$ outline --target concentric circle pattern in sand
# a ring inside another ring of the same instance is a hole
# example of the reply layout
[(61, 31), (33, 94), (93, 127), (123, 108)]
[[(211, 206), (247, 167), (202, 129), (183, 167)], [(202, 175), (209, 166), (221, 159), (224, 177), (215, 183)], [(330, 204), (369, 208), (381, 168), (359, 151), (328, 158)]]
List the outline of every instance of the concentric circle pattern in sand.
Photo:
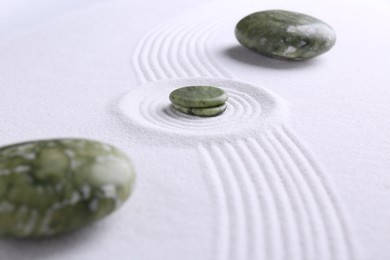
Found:
[[(210, 136), (214, 137), (221, 135), (225, 137), (230, 134), (241, 134), (248, 131), (258, 131), (259, 126), (266, 128), (281, 122), (284, 115), (284, 103), (272, 94), (258, 87), (249, 84), (228, 79), (190, 78), (186, 79), (180, 79), (159, 81), (143, 85), (127, 93), (120, 103), (120, 110), (123, 116), (128, 119), (128, 123), (141, 128), (145, 131), (157, 131), (164, 134), (180, 136), (191, 136), (195, 139)], [(206, 118), (187, 115), (176, 110), (172, 106), (169, 100), (169, 93), (176, 88), (190, 85), (211, 85), (222, 88), (228, 93), (227, 109), (222, 115)]]

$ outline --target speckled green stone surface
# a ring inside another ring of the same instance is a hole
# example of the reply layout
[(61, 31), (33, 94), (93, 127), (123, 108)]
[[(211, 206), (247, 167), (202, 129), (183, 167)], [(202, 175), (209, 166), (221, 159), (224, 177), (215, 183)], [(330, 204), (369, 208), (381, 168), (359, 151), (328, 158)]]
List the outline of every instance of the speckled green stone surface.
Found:
[(251, 14), (242, 19), (236, 26), (235, 31), (236, 38), (243, 46), (263, 55), (275, 58), (293, 60), (303, 60), (315, 57), (328, 51), (335, 45), (336, 37), (334, 30), (329, 25), (318, 19), (304, 14), (294, 12), (279, 10), (270, 10)]
[(169, 98), (172, 103), (179, 106), (189, 108), (206, 108), (218, 106), (223, 105), (227, 101), (228, 97), (225, 91), (219, 88), (210, 86), (190, 86), (186, 87), (183, 87), (175, 90), (170, 94)]
[(128, 198), (133, 188), (135, 177), (135, 173), (131, 162), (127, 156), (113, 146), (94, 141), (81, 139), (54, 139), (16, 144), (0, 148), (0, 235), (8, 237), (44, 237), (66, 232), (77, 229), (102, 218), (112, 212)]
[(221, 114), (226, 110), (227, 106), (226, 104), (221, 105), (219, 106), (207, 108), (189, 108), (180, 106), (173, 104), (174, 108), (183, 113), (190, 114), (188, 115), (193, 115), (203, 117), (211, 117), (216, 116)]

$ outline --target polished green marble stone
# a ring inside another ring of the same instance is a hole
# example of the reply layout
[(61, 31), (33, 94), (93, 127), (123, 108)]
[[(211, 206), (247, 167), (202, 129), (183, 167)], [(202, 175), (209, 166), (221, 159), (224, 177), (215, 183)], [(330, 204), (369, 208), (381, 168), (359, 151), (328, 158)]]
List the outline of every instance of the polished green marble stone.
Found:
[(53, 139), (15, 144), (0, 148), (0, 235), (8, 237), (43, 237), (62, 233), (77, 229), (102, 218), (114, 211), (127, 199), (132, 191), (135, 179), (135, 173), (130, 159), (122, 152), (113, 146), (95, 141), (82, 139)]
[(263, 55), (276, 58), (291, 60), (303, 60), (315, 57), (328, 51), (334, 46), (336, 39), (336, 35), (333, 29), (329, 25), (318, 19), (308, 15), (294, 12), (279, 10), (270, 10), (268, 11), (257, 12), (247, 16), (237, 23), (235, 30), (235, 34), (237, 39), (243, 46)]
[(186, 114), (198, 116), (203, 117), (211, 117), (216, 116), (221, 114), (226, 110), (227, 106), (226, 104), (221, 105), (219, 106), (207, 108), (189, 108), (180, 106), (173, 104), (173, 107), (179, 111)]
[(170, 94), (169, 98), (172, 103), (179, 106), (189, 108), (205, 108), (218, 106), (222, 105), (227, 101), (228, 97), (225, 91), (219, 88), (210, 86), (186, 86), (188, 87), (183, 87), (175, 90)]

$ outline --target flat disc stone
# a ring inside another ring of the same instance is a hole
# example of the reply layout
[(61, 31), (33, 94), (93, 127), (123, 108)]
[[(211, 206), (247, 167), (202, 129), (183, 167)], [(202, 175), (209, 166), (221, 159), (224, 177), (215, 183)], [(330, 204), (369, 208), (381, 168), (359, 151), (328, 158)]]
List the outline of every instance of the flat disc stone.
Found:
[(336, 37), (334, 30), (329, 25), (322, 21), (311, 16), (299, 13), (281, 10), (270, 10), (268, 11), (257, 12), (247, 16), (237, 23), (235, 30), (235, 34), (237, 39), (243, 46), (263, 55), (275, 58), (291, 60), (303, 60), (315, 57), (328, 51), (335, 45)]
[(0, 148), (0, 235), (7, 237), (45, 237), (67, 232), (81, 228), (110, 214), (127, 200), (133, 189), (135, 178), (135, 173), (130, 159), (122, 152), (111, 145), (95, 141), (83, 139), (52, 139), (14, 144)]
[(226, 104), (221, 105), (219, 106), (207, 108), (190, 108), (184, 107), (177, 105), (173, 104), (173, 107), (179, 111), (183, 113), (185, 113), (191, 115), (203, 117), (211, 117), (216, 116), (221, 114), (226, 110), (227, 106)]
[(176, 105), (181, 107), (192, 108), (206, 108), (218, 106), (223, 105), (227, 101), (228, 97), (225, 91), (219, 88), (210, 86), (189, 86), (187, 87), (183, 87), (175, 90), (170, 94), (169, 98), (172, 103)]

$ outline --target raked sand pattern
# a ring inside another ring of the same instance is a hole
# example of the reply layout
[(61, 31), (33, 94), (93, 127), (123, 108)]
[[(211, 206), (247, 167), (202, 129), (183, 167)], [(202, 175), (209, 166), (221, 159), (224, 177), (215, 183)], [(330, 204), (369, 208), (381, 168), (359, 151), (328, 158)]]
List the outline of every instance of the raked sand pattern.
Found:
[[(133, 63), (141, 86), (128, 94), (121, 101), (120, 108), (123, 118), (133, 125), (139, 126), (140, 131), (159, 133), (156, 138), (177, 138), (179, 144), (192, 148), (201, 158), (204, 178), (212, 188), (215, 205), (215, 230), (210, 230), (214, 235), (213, 260), (292, 259), (356, 259), (356, 254), (348, 224), (338, 201), (324, 178), (323, 171), (309, 151), (286, 124), (287, 108), (284, 101), (258, 86), (254, 86), (234, 80), (216, 61), (211, 60), (207, 48), (207, 40), (223, 21), (217, 21), (211, 11), (203, 10), (178, 17), (161, 25), (144, 36), (135, 51)], [(168, 97), (170, 91), (182, 85), (207, 83), (223, 87), (229, 95), (227, 111), (223, 115), (213, 118), (197, 118), (181, 114), (170, 107)]]
[[(205, 78), (195, 78), (191, 78), (169, 79), (152, 82), (144, 85), (128, 93), (121, 101), (120, 108), (126, 120), (130, 120), (133, 125), (138, 125), (140, 130), (150, 136), (159, 136), (164, 135), (168, 137), (182, 139), (180, 144), (196, 144), (202, 141), (215, 140), (224, 141), (228, 137), (232, 138), (239, 137), (258, 132), (260, 128), (264, 130), (282, 123), (283, 119), (286, 115), (287, 108), (281, 100), (271, 93), (262, 89), (243, 82), (227, 79)], [(223, 88), (228, 94), (227, 109), (222, 115), (208, 118), (196, 117), (184, 114), (173, 108), (168, 98), (171, 91), (182, 86), (199, 85), (211, 85)]]

